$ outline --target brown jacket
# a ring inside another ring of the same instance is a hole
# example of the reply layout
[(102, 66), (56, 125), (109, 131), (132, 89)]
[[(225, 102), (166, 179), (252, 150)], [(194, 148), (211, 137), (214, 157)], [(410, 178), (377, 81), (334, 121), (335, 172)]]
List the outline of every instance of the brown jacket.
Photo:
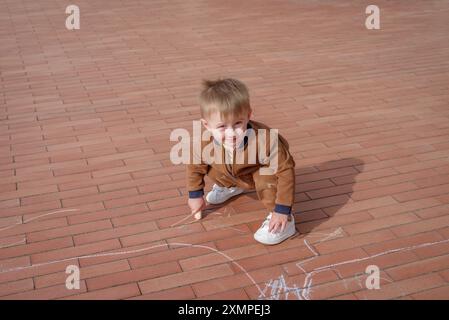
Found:
[[(190, 161), (187, 165), (187, 188), (190, 198), (200, 197), (204, 195), (204, 175), (211, 175), (212, 178), (219, 176), (222, 183), (227, 183), (226, 187), (237, 186), (246, 189), (253, 189), (257, 187), (254, 181), (255, 176), (263, 181), (274, 181), (276, 184), (276, 195), (274, 201), (276, 205), (275, 212), (289, 213), (294, 202), (295, 186), (295, 171), (294, 173), (295, 162), (288, 149), (289, 147), (288, 142), (278, 133), (277, 154), (277, 170), (271, 171), (275, 174), (265, 175), (255, 172), (262, 168), (267, 168), (276, 163), (276, 153), (274, 148), (270, 151), (270, 128), (262, 123), (256, 121), (250, 120), (248, 124), (248, 129), (252, 128), (255, 135), (246, 137), (244, 143), (239, 147), (243, 148), (239, 159), (234, 149), (233, 163), (226, 164), (224, 147), (216, 142), (212, 135), (208, 141), (201, 141), (201, 148), (194, 148), (192, 143), (190, 143)], [(259, 152), (259, 145), (258, 141), (261, 141), (260, 145), (265, 145), (265, 151), (266, 157), (260, 157)], [(210, 154), (215, 161), (211, 161), (200, 157), (200, 154)], [(266, 129), (266, 135), (260, 134), (259, 129)], [(210, 146), (209, 153), (205, 153), (205, 147)], [(250, 162), (248, 157), (255, 160)], [(197, 163), (193, 163), (195, 156)], [(220, 157), (222, 161), (218, 164)], [(267, 139), (262, 139), (264, 135)]]

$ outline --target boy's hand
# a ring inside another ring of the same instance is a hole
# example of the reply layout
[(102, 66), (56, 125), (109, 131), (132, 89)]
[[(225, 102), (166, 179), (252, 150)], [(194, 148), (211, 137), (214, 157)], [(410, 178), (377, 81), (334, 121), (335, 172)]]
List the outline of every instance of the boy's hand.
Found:
[(279, 231), (283, 231), (288, 221), (289, 215), (272, 212), (272, 215), (269, 224), (269, 230), (267, 231), (275, 233)]
[(195, 218), (197, 219), (201, 219), (201, 214), (200, 212), (206, 208), (206, 203), (203, 196), (198, 198), (189, 198), (188, 203), (189, 206), (192, 214), (195, 214)]

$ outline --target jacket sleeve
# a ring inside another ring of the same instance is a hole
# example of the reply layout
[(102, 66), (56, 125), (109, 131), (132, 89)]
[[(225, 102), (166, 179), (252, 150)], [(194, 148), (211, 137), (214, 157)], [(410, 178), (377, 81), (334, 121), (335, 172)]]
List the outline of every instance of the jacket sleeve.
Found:
[[(278, 135), (277, 149), (274, 145), (267, 144), (266, 150), (270, 150), (269, 157), (269, 161), (272, 163), (276, 161), (276, 153), (277, 155), (277, 166), (274, 173), (277, 178), (277, 188), (274, 212), (285, 214), (290, 214), (294, 203), (295, 193), (295, 162), (288, 149), (288, 143), (282, 136)], [(269, 166), (268, 162), (265, 166)]]
[(295, 194), (295, 162), (293, 158), (290, 154), (287, 147), (283, 143), (279, 143), (278, 152), (279, 150), (278, 159), (278, 169), (276, 173), (277, 178), (278, 182), (277, 187), (277, 191), (275, 203), (275, 207), (274, 211), (279, 213), (290, 214), (293, 206)]
[[(190, 144), (190, 157), (189, 162), (186, 166), (186, 175), (187, 189), (189, 198), (198, 198), (204, 196), (204, 187), (205, 185), (204, 181), (204, 177), (207, 173), (209, 169), (209, 165), (203, 162), (201, 158), (201, 151), (203, 147), (203, 144), (201, 144), (201, 149), (197, 150), (193, 148), (193, 144)], [(198, 161), (193, 162), (195, 158)]]

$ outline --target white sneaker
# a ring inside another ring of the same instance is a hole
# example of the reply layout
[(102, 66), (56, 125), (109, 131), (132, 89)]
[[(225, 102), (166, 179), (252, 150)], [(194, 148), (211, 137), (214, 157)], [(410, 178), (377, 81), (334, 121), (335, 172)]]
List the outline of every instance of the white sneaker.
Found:
[(222, 203), (226, 201), (232, 197), (242, 193), (245, 190), (238, 187), (230, 187), (232, 188), (221, 187), (215, 184), (214, 183), (212, 190), (206, 195), (206, 199), (208, 203), (214, 204), (218, 204)]
[(295, 222), (293, 213), (291, 215), (291, 220), (287, 222), (287, 223), (282, 233), (279, 229), (276, 233), (268, 232), (269, 227), (269, 223), (271, 219), (272, 214), (270, 213), (262, 224), (260, 228), (258, 229), (254, 235), (254, 239), (259, 242), (266, 245), (271, 245), (278, 244), (292, 236), (296, 233)]

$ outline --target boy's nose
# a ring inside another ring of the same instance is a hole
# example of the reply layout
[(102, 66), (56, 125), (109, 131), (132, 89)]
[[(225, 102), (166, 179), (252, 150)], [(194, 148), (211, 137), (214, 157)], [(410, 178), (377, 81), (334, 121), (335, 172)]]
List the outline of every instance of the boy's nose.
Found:
[(225, 137), (230, 138), (232, 138), (236, 136), (236, 134), (234, 130), (232, 129), (226, 129), (225, 132)]

